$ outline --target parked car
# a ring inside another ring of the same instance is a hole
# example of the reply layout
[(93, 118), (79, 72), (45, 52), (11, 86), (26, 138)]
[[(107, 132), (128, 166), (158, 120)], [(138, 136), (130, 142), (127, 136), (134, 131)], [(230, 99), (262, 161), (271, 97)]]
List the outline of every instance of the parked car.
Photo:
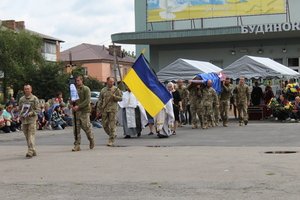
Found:
[(100, 94), (100, 92), (98, 91), (91, 91), (91, 102), (95, 104), (96, 104), (99, 98)]

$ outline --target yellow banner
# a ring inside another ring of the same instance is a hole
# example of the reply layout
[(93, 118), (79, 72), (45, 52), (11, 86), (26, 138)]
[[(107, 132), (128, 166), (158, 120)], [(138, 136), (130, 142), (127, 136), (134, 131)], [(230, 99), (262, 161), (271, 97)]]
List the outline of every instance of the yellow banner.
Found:
[(240, 16), (255, 15), (282, 14), (286, 13), (286, 0), (147, 0), (147, 22), (155, 22), (175, 20), (183, 20), (203, 18), (228, 17)]

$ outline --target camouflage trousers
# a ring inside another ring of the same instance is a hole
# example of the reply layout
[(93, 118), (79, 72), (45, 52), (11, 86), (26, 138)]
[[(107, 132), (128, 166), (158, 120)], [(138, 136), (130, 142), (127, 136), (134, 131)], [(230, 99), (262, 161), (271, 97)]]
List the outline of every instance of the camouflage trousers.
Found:
[(227, 123), (228, 121), (228, 117), (229, 103), (229, 99), (228, 101), (226, 100), (220, 100), (220, 115), (223, 122), (223, 123)]
[(91, 130), (90, 115), (90, 113), (82, 113), (78, 111), (76, 113), (76, 121), (74, 117), (74, 120), (73, 125), (74, 123), (73, 130), (75, 140), (74, 145), (80, 145), (81, 141), (81, 135), (80, 133), (82, 128), (86, 134), (87, 137), (89, 141), (90, 141), (94, 140), (94, 136)]
[(239, 121), (239, 122), (248, 121), (248, 106), (247, 102), (241, 102), (237, 104), (238, 115)]
[(213, 116), (213, 120), (216, 126), (217, 125), (219, 124), (220, 114), (219, 106), (214, 106), (213, 109), (214, 111)]
[(204, 125), (207, 125), (209, 120), (209, 122), (214, 122), (214, 115), (213, 106), (211, 105), (204, 105), (203, 108), (203, 118), (202, 120)]
[(198, 105), (199, 106), (195, 106), (191, 105), (190, 109), (191, 109), (192, 120), (192, 124), (195, 126), (199, 125), (198, 124), (197, 115), (200, 122), (200, 123), (202, 127), (202, 121), (203, 115), (202, 117), (203, 112), (203, 108)]
[(30, 124), (22, 124), (22, 129), (25, 136), (28, 148), (28, 153), (32, 154), (36, 151), (35, 148), (35, 138), (36, 124), (34, 123)]
[(102, 115), (102, 125), (106, 133), (109, 137), (110, 140), (114, 141), (115, 137), (116, 127), (116, 112), (103, 112)]

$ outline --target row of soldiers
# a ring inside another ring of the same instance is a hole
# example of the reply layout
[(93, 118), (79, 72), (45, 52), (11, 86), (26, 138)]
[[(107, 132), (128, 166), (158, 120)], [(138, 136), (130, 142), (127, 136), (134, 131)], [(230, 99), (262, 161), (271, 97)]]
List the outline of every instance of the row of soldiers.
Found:
[(250, 94), (249, 87), (245, 83), (245, 79), (240, 77), (239, 83), (234, 89), (228, 77), (222, 83), (222, 89), (219, 95), (212, 86), (213, 84), (212, 80), (208, 80), (205, 84), (200, 81), (193, 81), (185, 88), (183, 85), (181, 80), (177, 81), (179, 82), (177, 90), (178, 90), (182, 98), (183, 109), (184, 107), (185, 109), (188, 103), (190, 105), (193, 128), (198, 128), (198, 119), (202, 129), (206, 129), (210, 127), (218, 126), (220, 118), (221, 118), (224, 127), (228, 127), (228, 112), (230, 104), (230, 99), (233, 95), (234, 102), (234, 106), (236, 106), (238, 111), (239, 123), (240, 126), (248, 124), (248, 115), (247, 111), (250, 103)]

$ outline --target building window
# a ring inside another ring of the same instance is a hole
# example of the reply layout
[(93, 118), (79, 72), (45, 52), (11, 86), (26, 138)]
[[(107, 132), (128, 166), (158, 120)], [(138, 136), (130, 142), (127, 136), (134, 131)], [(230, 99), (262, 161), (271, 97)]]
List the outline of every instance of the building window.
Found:
[(281, 64), (283, 64), (283, 58), (274, 58), (273, 60)]
[(45, 42), (43, 46), (43, 49), (42, 53), (51, 54), (56, 54), (56, 44), (52, 43)]
[(299, 66), (299, 58), (288, 58), (288, 66), (292, 67), (295, 66)]

